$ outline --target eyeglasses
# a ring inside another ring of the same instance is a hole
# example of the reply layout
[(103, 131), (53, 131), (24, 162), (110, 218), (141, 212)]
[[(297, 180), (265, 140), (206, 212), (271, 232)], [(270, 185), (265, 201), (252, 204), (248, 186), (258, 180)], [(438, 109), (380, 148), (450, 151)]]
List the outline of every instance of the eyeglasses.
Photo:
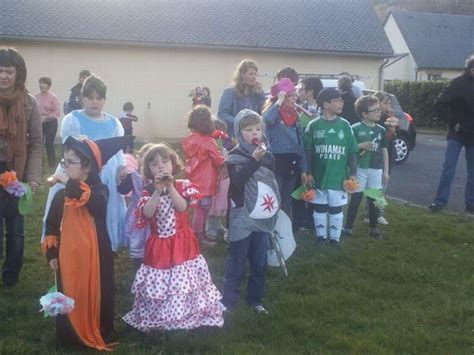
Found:
[(61, 167), (64, 168), (70, 167), (68, 166), (70, 165), (77, 165), (82, 163), (80, 161), (76, 161), (68, 159), (61, 159), (60, 162)]
[(379, 108), (375, 109), (369, 110), (367, 112), (371, 113), (372, 112), (377, 112), (377, 113), (381, 112), (381, 109)]

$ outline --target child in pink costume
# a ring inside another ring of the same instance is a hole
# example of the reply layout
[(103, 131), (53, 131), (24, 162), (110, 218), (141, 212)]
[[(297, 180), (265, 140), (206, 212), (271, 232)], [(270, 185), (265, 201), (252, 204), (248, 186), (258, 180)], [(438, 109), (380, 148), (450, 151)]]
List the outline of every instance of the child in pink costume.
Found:
[(210, 110), (207, 106), (201, 105), (197, 105), (190, 113), (188, 117), (188, 127), (191, 131), (190, 135), (183, 139), (182, 144), (186, 159), (185, 168), (187, 176), (200, 192), (201, 198), (193, 216), (192, 227), (199, 240), (206, 240), (205, 226), (207, 217), (212, 201), (212, 196), (216, 194), (218, 175), (218, 170), (224, 163), (224, 157), (212, 135), (214, 131), (214, 126)]

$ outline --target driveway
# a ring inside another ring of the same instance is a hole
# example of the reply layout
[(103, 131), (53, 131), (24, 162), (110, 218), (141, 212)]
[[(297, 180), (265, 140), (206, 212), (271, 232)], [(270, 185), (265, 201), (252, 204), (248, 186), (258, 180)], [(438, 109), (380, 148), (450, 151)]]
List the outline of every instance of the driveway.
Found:
[[(388, 188), (386, 194), (389, 196), (402, 199), (418, 205), (427, 206), (432, 202), (435, 197), (441, 170), (444, 159), (444, 154), (446, 147), (446, 140), (444, 135), (426, 134), (422, 134), (418, 133), (416, 146), (406, 161), (400, 165), (394, 165), (391, 174)], [(454, 181), (453, 182), (447, 209), (451, 211), (461, 212), (465, 210), (464, 199), (464, 191), (466, 180), (466, 167), (464, 153), (464, 149), (460, 156)]]

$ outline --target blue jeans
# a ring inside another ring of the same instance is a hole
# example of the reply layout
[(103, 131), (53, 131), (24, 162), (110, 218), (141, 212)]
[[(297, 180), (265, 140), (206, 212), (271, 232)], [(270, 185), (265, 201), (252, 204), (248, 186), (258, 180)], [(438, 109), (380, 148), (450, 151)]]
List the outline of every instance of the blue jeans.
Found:
[(6, 192), (0, 189), (0, 217), (3, 221), (3, 225), (5, 229), (6, 246), (5, 251), (5, 258), (2, 269), (2, 274), (3, 284), (6, 286), (14, 286), (18, 280), (23, 261), (24, 239), (24, 222), (23, 217), (18, 212), (18, 198), (12, 196)]
[(442, 207), (446, 206), (448, 202), (451, 187), (455, 174), (457, 164), (460, 153), (463, 147), (465, 148), (465, 154), (467, 170), (467, 178), (465, 190), (465, 203), (467, 209), (474, 209), (474, 145), (466, 146), (461, 142), (453, 139), (448, 139), (447, 147), (445, 155), (445, 160), (443, 165), (437, 193), (434, 203)]
[(223, 297), (222, 302), (227, 308), (231, 308), (236, 305), (239, 299), (239, 293), (241, 281), (244, 275), (247, 258), (249, 261), (249, 273), (247, 289), (247, 303), (253, 306), (262, 304), (265, 287), (265, 273), (267, 262), (267, 252), (269, 248), (269, 234), (262, 232), (252, 232), (248, 238), (230, 243), (228, 249), (229, 253), (226, 260), (223, 290)]

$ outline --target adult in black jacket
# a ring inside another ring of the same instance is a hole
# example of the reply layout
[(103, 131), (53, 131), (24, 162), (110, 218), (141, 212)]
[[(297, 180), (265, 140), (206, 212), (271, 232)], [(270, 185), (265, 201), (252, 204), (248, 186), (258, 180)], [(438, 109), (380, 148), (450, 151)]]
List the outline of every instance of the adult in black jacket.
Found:
[(456, 167), (460, 152), (464, 146), (467, 169), (467, 179), (465, 191), (465, 199), (466, 211), (470, 214), (474, 214), (474, 55), (471, 55), (466, 61), (464, 73), (460, 76), (452, 80), (446, 88), (440, 94), (435, 104), (435, 112), (438, 117), (448, 123), (447, 146), (445, 157), (436, 197), (433, 202), (429, 207), (433, 212), (437, 212), (443, 209), (447, 204), (449, 196), (451, 185), (454, 178)]

